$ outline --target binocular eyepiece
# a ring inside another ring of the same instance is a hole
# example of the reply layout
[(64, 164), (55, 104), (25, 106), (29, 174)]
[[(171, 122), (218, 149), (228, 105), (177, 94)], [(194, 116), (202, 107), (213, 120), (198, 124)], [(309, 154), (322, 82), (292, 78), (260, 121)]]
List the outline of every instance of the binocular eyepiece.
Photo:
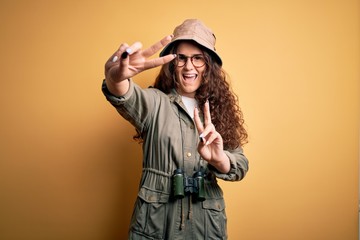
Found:
[(191, 194), (195, 197), (197, 201), (204, 201), (205, 199), (205, 186), (204, 179), (205, 175), (204, 172), (200, 171), (195, 172), (192, 177), (187, 177), (182, 169), (176, 169), (172, 177), (173, 179), (173, 194), (175, 198), (179, 199), (183, 198), (186, 194)]

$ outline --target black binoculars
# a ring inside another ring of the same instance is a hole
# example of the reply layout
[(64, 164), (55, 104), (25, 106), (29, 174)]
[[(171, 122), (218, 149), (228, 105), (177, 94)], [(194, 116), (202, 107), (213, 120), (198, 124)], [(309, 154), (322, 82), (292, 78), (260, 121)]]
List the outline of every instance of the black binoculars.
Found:
[(183, 198), (186, 194), (191, 194), (194, 196), (197, 201), (204, 201), (205, 199), (205, 190), (204, 179), (205, 175), (202, 171), (198, 171), (194, 173), (192, 177), (187, 177), (182, 169), (176, 169), (172, 177), (173, 179), (173, 194), (175, 198), (179, 199)]

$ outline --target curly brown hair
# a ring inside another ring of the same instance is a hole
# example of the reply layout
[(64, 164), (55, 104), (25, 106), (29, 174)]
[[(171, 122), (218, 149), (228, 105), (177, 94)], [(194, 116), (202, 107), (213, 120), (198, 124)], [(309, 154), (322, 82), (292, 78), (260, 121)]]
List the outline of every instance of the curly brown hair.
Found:
[[(202, 111), (204, 104), (208, 99), (210, 107), (211, 120), (217, 130), (223, 138), (224, 146), (225, 149), (234, 149), (247, 143), (248, 141), (248, 135), (246, 130), (244, 127), (244, 121), (243, 114), (238, 103), (238, 98), (236, 94), (232, 92), (229, 84), (226, 79), (227, 74), (217, 62), (213, 58), (207, 50), (200, 45), (197, 44), (204, 54), (206, 62), (206, 68), (203, 74), (203, 81), (201, 85), (196, 91), (195, 98), (198, 102), (200, 111)], [(171, 62), (163, 65), (154, 83), (154, 87), (166, 93), (170, 93), (172, 89), (177, 88), (178, 82), (175, 76), (175, 66), (173, 62)], [(172, 53), (176, 53), (178, 44), (177, 42), (171, 52)]]

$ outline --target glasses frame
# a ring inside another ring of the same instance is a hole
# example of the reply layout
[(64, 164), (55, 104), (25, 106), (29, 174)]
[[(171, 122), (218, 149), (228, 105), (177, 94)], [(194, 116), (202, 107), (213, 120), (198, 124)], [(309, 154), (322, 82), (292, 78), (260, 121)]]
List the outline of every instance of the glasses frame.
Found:
[[(195, 54), (191, 56), (187, 56), (183, 54), (177, 54), (177, 55), (175, 59), (175, 66), (180, 67), (182, 67), (186, 65), (188, 61), (189, 57), (192, 64), (195, 68), (199, 68), (204, 66), (206, 63), (206, 59), (204, 55), (205, 54)], [(194, 57), (197, 57), (200, 56), (203, 58), (204, 62), (202, 65), (198, 66), (195, 65), (193, 61)], [(181, 65), (179, 60), (179, 56), (184, 57), (186, 59), (182, 65)]]

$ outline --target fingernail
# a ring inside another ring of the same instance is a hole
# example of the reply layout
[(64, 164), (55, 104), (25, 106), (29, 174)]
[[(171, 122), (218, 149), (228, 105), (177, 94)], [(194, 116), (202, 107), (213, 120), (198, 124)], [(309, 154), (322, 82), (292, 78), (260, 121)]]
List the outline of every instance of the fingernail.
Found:
[(119, 58), (118, 56), (114, 56), (112, 60), (112, 62), (116, 62)]
[(133, 53), (132, 52), (132, 49), (131, 48), (127, 48), (125, 51), (129, 54)]
[(129, 53), (126, 51), (122, 53), (121, 57), (122, 59), (126, 59), (127, 58)]

